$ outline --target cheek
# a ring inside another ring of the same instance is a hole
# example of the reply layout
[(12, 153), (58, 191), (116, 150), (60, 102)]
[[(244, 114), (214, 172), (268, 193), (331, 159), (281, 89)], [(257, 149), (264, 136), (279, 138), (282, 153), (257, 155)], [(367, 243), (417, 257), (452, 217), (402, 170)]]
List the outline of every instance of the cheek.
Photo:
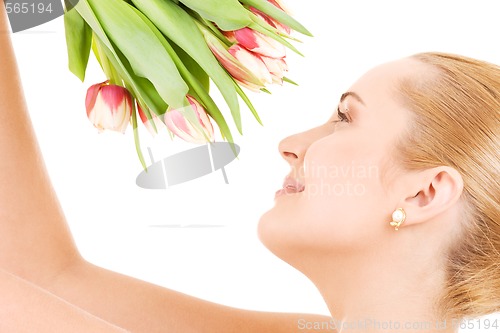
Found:
[(308, 217), (308, 225), (317, 236), (326, 235), (330, 240), (346, 239), (359, 236), (360, 230), (373, 230), (377, 226), (376, 222), (383, 218), (380, 213), (384, 198), (384, 192), (380, 177), (380, 168), (383, 157), (378, 148), (371, 145), (364, 138), (341, 137), (339, 136), (330, 142), (326, 141), (310, 147), (305, 159), (305, 183), (306, 187), (297, 206), (298, 213), (304, 218)]
[(320, 144), (311, 146), (306, 154), (304, 163), (305, 167), (305, 176), (306, 194), (311, 197), (318, 198), (324, 197), (334, 199), (333, 202), (342, 200), (348, 202), (355, 198), (359, 199), (364, 196), (380, 189), (380, 166), (382, 157), (377, 148), (369, 145), (369, 143), (362, 139), (346, 136), (330, 141), (320, 142)]
[(383, 147), (377, 146), (370, 137), (357, 135), (339, 135), (335, 137), (327, 137), (316, 142), (309, 147), (304, 159), (304, 176), (305, 190), (298, 195), (278, 199), (275, 206), (262, 217), (259, 226), (259, 235), (262, 241), (269, 249), (282, 258), (295, 255), (303, 256), (307, 253), (314, 255), (323, 253), (374, 247), (380, 235), (386, 231), (386, 219), (388, 225), (391, 211), (387, 210), (383, 184), (380, 179), (382, 162), (385, 156)]

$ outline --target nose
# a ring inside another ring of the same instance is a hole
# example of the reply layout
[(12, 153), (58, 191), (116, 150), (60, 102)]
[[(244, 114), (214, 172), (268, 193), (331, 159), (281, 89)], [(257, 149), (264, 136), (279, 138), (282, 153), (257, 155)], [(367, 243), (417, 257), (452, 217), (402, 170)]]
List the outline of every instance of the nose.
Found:
[(283, 139), (279, 144), (279, 150), (282, 157), (289, 163), (291, 167), (301, 167), (304, 161), (304, 157), (307, 151), (311, 144), (328, 134), (325, 130), (324, 126), (319, 126), (306, 131), (289, 136)]

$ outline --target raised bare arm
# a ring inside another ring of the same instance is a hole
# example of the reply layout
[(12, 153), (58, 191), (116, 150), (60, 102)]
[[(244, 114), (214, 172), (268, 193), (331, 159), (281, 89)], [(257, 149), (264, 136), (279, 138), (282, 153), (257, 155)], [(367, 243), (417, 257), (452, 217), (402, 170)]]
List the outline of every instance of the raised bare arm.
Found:
[[(38, 146), (24, 99), (22, 87), (10, 38), (10, 34), (3, 0), (0, 0), (0, 196), (0, 267), (29, 280), (36, 279), (45, 282), (51, 279), (54, 274), (78, 255), (50, 181)], [(31, 273), (36, 272), (36, 277)]]
[(99, 333), (126, 333), (127, 331), (114, 326), (76, 307), (38, 287), (7, 272), (0, 270), (0, 332), (29, 333), (33, 332), (42, 333), (84, 333), (88, 332)]
[(94, 266), (81, 258), (74, 244), (65, 219), (48, 177), (27, 110), (11, 44), (9, 38), (4, 2), (0, 0), (0, 51), (0, 268), (25, 279), (68, 302), (104, 320), (134, 332), (154, 333), (159, 332), (215, 332), (219, 333), (228, 332), (273, 332), (308, 332), (298, 328), (298, 320), (317, 321), (328, 321), (328, 317), (302, 314), (268, 313), (235, 309), (205, 301)]

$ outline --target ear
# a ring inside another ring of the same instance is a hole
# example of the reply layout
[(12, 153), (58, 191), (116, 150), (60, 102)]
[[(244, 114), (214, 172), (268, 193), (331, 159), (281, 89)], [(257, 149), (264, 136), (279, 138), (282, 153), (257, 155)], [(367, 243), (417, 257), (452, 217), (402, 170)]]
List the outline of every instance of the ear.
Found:
[(459, 199), (463, 190), (463, 180), (458, 171), (453, 168), (444, 166), (428, 169), (410, 176), (410, 182), (408, 187), (413, 189), (401, 203), (399, 207), (403, 207), (406, 213), (406, 219), (404, 223), (406, 225), (416, 224), (425, 222), (441, 214), (455, 204)]

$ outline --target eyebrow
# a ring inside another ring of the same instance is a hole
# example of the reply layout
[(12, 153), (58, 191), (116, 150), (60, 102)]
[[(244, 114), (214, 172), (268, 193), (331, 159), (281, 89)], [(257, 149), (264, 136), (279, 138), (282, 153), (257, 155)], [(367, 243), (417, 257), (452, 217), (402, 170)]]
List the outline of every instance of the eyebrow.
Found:
[(367, 106), (366, 105), (359, 95), (356, 93), (351, 91), (347, 91), (341, 95), (340, 102), (341, 104), (347, 97), (351, 96), (352, 97), (365, 106)]

